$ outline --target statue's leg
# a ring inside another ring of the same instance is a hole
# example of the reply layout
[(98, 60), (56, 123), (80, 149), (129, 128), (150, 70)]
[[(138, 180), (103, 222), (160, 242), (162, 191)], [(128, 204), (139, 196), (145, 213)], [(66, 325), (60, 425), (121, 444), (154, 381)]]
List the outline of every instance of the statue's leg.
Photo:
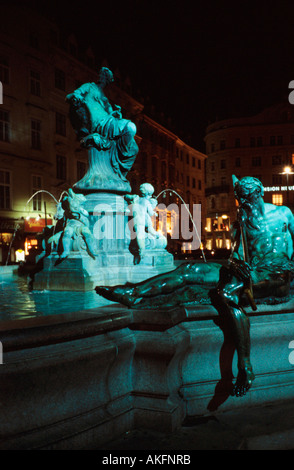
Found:
[(62, 250), (63, 248), (61, 255), (60, 253), (60, 258), (63, 259), (69, 256), (71, 249), (71, 245), (73, 233), (73, 228), (68, 226), (67, 226), (64, 231), (61, 240)]
[(83, 227), (81, 231), (81, 234), (85, 242), (88, 254), (94, 259), (96, 254), (95, 240), (92, 235), (90, 231), (87, 227)]
[(171, 294), (177, 290), (186, 286), (187, 285), (203, 284), (206, 278), (210, 282), (216, 284), (219, 276), (219, 265), (213, 264), (199, 264), (195, 265), (187, 263), (180, 266), (176, 269), (167, 273), (163, 273), (136, 284), (123, 286), (105, 287), (97, 287), (95, 292), (111, 300), (117, 301), (126, 305), (131, 306), (139, 302), (143, 299), (153, 298), (157, 296)]
[(209, 292), (212, 304), (218, 311), (221, 316), (226, 319), (233, 335), (238, 357), (238, 376), (233, 391), (233, 395), (240, 396), (245, 395), (255, 378), (250, 360), (250, 322), (245, 312), (239, 304), (239, 300), (244, 288), (244, 283), (231, 276), (225, 268), (220, 271), (220, 281), (217, 287)]

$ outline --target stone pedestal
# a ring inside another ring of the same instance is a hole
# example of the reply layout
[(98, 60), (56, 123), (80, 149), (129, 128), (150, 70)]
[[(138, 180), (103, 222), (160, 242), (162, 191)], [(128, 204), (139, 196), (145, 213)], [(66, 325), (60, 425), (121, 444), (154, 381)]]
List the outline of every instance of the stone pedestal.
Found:
[(130, 250), (130, 245), (134, 236), (131, 225), (129, 227), (129, 211), (124, 197), (116, 194), (99, 192), (86, 195), (87, 201), (84, 206), (89, 213), (90, 229), (94, 237), (97, 255), (95, 259), (91, 258), (85, 249), (85, 245), (82, 239), (75, 241), (70, 255), (65, 259), (60, 261), (57, 253), (53, 253), (49, 256), (44, 258), (43, 269), (34, 275), (33, 290), (64, 290), (85, 291), (92, 290), (97, 286), (108, 286), (122, 284), (129, 282), (139, 282), (156, 275), (174, 269), (173, 255), (169, 253), (163, 248), (155, 248), (152, 240), (146, 243), (145, 254), (138, 265), (134, 265), (134, 256)]
[[(230, 338), (224, 336), (217, 323), (219, 319), (216, 310), (210, 305), (198, 305), (166, 310), (130, 310), (116, 304), (105, 307), (66, 314), (53, 313), (49, 316), (20, 319), (3, 323), (1, 327), (1, 340), (3, 347), (3, 363), (0, 367), (0, 418), (0, 450), (76, 450), (103, 449), (104, 444), (133, 429), (152, 429), (158, 432), (172, 433), (187, 417), (217, 417), (225, 411), (247, 409), (255, 406), (278, 403), (294, 399), (294, 368), (291, 344), (294, 337), (294, 301), (288, 304), (274, 307), (259, 306), (258, 312), (251, 313), (252, 363), (256, 377), (252, 387), (244, 397), (231, 397), (230, 392), (233, 376), (237, 374), (235, 351)], [(293, 433), (293, 427), (284, 429)]]

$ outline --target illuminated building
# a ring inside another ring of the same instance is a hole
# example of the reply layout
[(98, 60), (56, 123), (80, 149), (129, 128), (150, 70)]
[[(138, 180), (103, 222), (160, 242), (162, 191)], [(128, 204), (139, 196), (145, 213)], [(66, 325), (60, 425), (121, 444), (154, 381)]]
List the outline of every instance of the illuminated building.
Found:
[[(0, 263), (8, 262), (8, 251), (12, 247), (9, 260), (15, 261), (15, 250), (36, 246), (37, 236), (47, 224), (53, 223), (56, 205), (62, 194), (85, 174), (88, 162), (87, 152), (80, 146), (68, 118), (68, 106), (64, 97), (83, 83), (97, 80), (100, 66), (105, 65), (102, 60), (97, 64), (91, 47), (81, 51), (73, 34), (64, 40), (56, 24), (25, 8), (6, 6), (1, 13), (0, 52), (0, 78), (3, 94), (3, 103), (0, 107)], [(140, 184), (149, 181), (155, 185), (155, 196), (168, 187), (177, 191), (188, 204), (202, 203), (204, 215), (204, 162), (205, 156), (189, 146), (166, 128), (145, 114), (144, 105), (132, 96), (130, 80), (121, 78), (118, 72), (114, 70), (115, 82), (107, 92), (111, 101), (121, 106), (123, 116), (135, 122), (138, 129), (137, 138), (140, 150), (135, 164), (128, 176), (132, 184), (133, 192), (137, 191)], [(167, 215), (167, 233), (171, 230), (172, 213)]]
[(279, 205), (286, 205), (294, 209), (294, 183), (293, 179), (294, 159), (294, 108), (286, 99), (284, 103), (269, 107), (253, 117), (223, 120), (214, 123), (207, 127), (205, 140), (207, 157), (206, 166), (206, 188), (207, 208), (206, 231), (206, 248), (230, 248), (229, 226), (236, 216), (236, 203), (233, 192), (231, 175), (234, 174), (238, 177), (251, 176), (258, 178), (263, 184), (265, 188), (264, 201)]

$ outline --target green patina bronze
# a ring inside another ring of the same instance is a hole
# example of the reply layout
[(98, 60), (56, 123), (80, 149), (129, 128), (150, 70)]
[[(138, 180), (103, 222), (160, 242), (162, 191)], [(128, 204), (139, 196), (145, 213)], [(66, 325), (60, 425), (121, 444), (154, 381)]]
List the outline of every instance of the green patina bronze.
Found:
[(233, 393), (237, 396), (244, 395), (251, 385), (254, 378), (250, 357), (250, 323), (243, 306), (249, 303), (254, 310), (259, 299), (269, 298), (284, 299), (289, 295), (291, 278), (294, 272), (293, 254), (294, 218), (289, 208), (266, 203), (263, 199), (263, 186), (257, 178), (245, 177), (240, 180), (233, 176), (234, 191), (239, 204), (237, 219), (232, 227), (232, 252), (227, 264), (223, 266), (217, 263), (184, 263), (172, 272), (159, 275), (137, 284), (109, 287), (96, 287), (97, 293), (109, 299), (126, 305), (131, 308), (167, 308), (192, 303), (211, 303), (228, 323), (233, 334), (238, 355), (238, 374)]

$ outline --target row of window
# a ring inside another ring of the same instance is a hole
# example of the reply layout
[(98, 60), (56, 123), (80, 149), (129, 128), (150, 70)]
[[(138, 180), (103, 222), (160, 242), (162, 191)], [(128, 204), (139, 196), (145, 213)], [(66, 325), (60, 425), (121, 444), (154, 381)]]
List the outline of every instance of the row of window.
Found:
[[(209, 199), (209, 205), (208, 209), (214, 210), (215, 209), (222, 211), (224, 211), (228, 210), (228, 200), (226, 196), (221, 196), (220, 198), (216, 198), (215, 196)], [(283, 205), (283, 195), (281, 194), (272, 194), (272, 204), (279, 205)]]
[[(196, 157), (192, 156), (191, 161), (192, 167), (196, 168), (196, 161), (197, 163), (197, 168), (200, 169), (202, 168), (201, 160), (200, 159), (196, 159)], [(184, 161), (184, 152), (178, 148), (177, 149), (176, 154), (176, 158), (178, 158), (181, 160), (179, 161)], [(186, 156), (185, 160), (186, 164), (190, 165), (190, 154), (186, 152)]]
[[(271, 158), (271, 163), (273, 166), (285, 164), (286, 163), (283, 158), (282, 155), (273, 155)], [(252, 157), (251, 158), (251, 166), (254, 167), (262, 166), (262, 157), (260, 156), (254, 156)], [(235, 160), (235, 167), (241, 167), (242, 165), (242, 161), (241, 157), (236, 157)], [(219, 163), (219, 168), (222, 169), (226, 169), (226, 161), (225, 159), (221, 159)], [(212, 161), (211, 163), (210, 161), (210, 171), (216, 171), (216, 162)], [(291, 161), (292, 166), (294, 163), (294, 154), (292, 154)], [(268, 165), (269, 161), (269, 159), (267, 156), (266, 158), (266, 162)]]
[[(29, 75), (29, 87), (31, 94), (37, 96), (41, 96), (41, 74), (38, 70), (30, 70)], [(9, 58), (4, 56), (0, 56), (0, 80), (4, 86), (10, 84), (11, 75), (10, 71)], [(54, 73), (54, 87), (62, 91), (66, 91), (66, 73), (62, 70), (58, 68), (55, 68)], [(76, 80), (76, 87), (78, 87), (82, 84)]]
[[(12, 203), (11, 198), (12, 178), (10, 170), (0, 170), (0, 209), (8, 210), (11, 209)], [(67, 176), (67, 161), (66, 156), (56, 155), (56, 178), (63, 180), (66, 180)], [(32, 194), (36, 193), (43, 188), (43, 180), (42, 176), (36, 175), (32, 175)], [(38, 193), (32, 200), (33, 210), (40, 211), (42, 210), (42, 193)], [(79, 180), (85, 175), (86, 169), (86, 164), (81, 161), (77, 161), (76, 171), (77, 175), (77, 180)]]
[[(190, 187), (195, 190), (197, 185), (197, 189), (200, 190), (202, 189), (202, 181), (200, 180), (196, 181), (196, 178), (192, 177), (191, 179), (189, 175), (186, 175), (186, 186), (189, 187)], [(176, 179), (177, 183), (185, 184), (184, 183), (184, 175), (178, 171), (176, 173)]]
[[(242, 142), (240, 138), (235, 138), (234, 148), (241, 148), (241, 143), (243, 147), (248, 147), (248, 145), (253, 148), (256, 147), (261, 147), (265, 145), (275, 146), (279, 146), (284, 144), (284, 136), (280, 135), (271, 135), (268, 142), (267, 138), (259, 136), (260, 137), (251, 137), (246, 139), (245, 143)], [(227, 147), (227, 143), (225, 139), (221, 139), (219, 143), (218, 150), (224, 150), (229, 147)], [(212, 153), (217, 150), (217, 145), (213, 142), (210, 146), (210, 152)], [(294, 145), (294, 135), (290, 135), (290, 143)]]
[[(4, 110), (0, 108), (0, 141), (11, 142), (11, 126), (10, 115), (9, 111)], [(41, 149), (42, 121), (35, 119), (31, 119), (31, 147), (34, 149)], [(55, 116), (55, 131), (57, 135), (66, 136), (66, 115), (56, 111)]]

